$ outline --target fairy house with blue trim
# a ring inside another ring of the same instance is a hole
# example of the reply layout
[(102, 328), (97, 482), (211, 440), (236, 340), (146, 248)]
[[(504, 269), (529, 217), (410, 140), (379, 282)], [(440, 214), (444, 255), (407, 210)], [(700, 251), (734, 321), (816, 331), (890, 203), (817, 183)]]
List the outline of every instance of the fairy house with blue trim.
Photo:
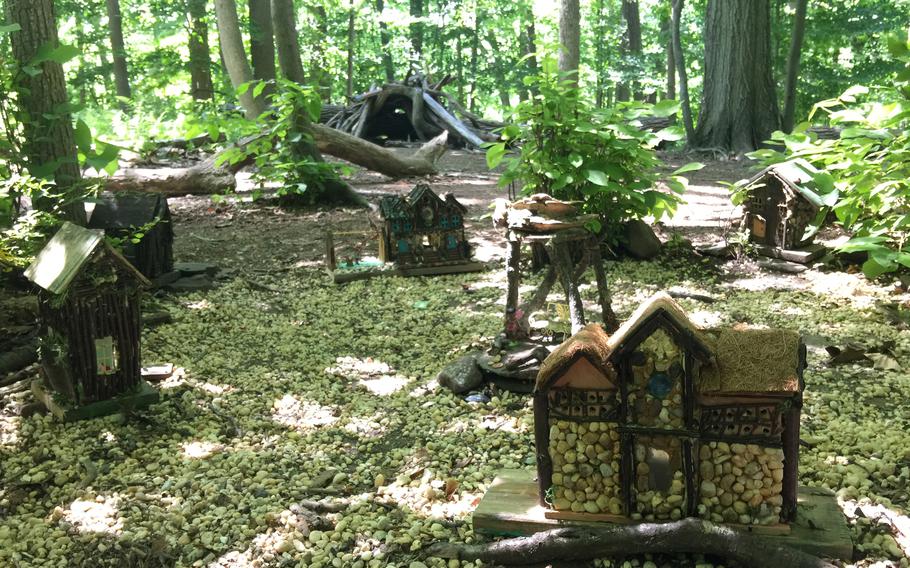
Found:
[(394, 262), (400, 266), (462, 263), (470, 259), (471, 251), (465, 236), (464, 219), (467, 209), (450, 193), (439, 196), (426, 184), (417, 184), (407, 196), (389, 196), (381, 198), (379, 205), (381, 225), (380, 229), (379, 258), (385, 262)]
[(701, 329), (692, 324), (682, 308), (666, 294), (659, 294), (642, 304), (614, 334), (608, 335), (598, 324), (591, 324), (558, 347), (542, 364), (535, 386), (534, 407), (539, 498), (548, 518), (621, 522), (667, 521), (696, 516), (714, 522), (742, 525), (779, 525), (793, 521), (797, 503), (797, 472), (805, 347), (798, 333), (786, 330), (741, 328)]

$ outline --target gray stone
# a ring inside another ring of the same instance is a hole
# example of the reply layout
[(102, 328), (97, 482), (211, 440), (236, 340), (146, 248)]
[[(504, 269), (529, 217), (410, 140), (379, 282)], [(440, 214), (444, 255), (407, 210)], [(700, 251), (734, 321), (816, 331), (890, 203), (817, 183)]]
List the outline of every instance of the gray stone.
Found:
[(195, 291), (210, 290), (214, 287), (214, 283), (210, 276), (203, 274), (196, 275), (182, 278), (166, 285), (165, 289), (174, 292), (182, 292)]
[(211, 263), (195, 262), (179, 262), (174, 264), (174, 270), (179, 272), (184, 276), (193, 276), (203, 274), (214, 276), (219, 270), (217, 266)]
[(650, 259), (654, 257), (660, 252), (661, 242), (655, 234), (650, 225), (640, 220), (632, 220), (626, 223), (624, 230), (624, 237), (623, 248), (628, 254), (634, 258), (644, 260)]
[(483, 376), (477, 364), (476, 360), (479, 353), (470, 353), (459, 358), (442, 369), (437, 376), (437, 382), (457, 394), (464, 393), (476, 388), (483, 382)]

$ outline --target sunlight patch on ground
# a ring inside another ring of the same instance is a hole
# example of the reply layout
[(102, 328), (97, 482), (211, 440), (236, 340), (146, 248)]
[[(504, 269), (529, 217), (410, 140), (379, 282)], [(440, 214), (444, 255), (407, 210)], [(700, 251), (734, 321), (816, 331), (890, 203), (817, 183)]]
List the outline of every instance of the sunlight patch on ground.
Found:
[(898, 558), (902, 556), (910, 558), (910, 516), (880, 504), (874, 504), (866, 500), (857, 501), (849, 500), (839, 500), (839, 504), (847, 518), (853, 520), (859, 518), (869, 519), (872, 524), (880, 526), (884, 533), (881, 544), (883, 549), (893, 557)]
[(118, 515), (119, 497), (107, 497), (99, 496), (92, 500), (86, 500), (76, 499), (62, 514), (62, 518), (80, 533), (103, 533), (115, 535), (119, 534), (123, 528), (123, 519)]
[(381, 436), (385, 431), (385, 427), (376, 420), (379, 416), (375, 416), (369, 419), (363, 418), (353, 418), (343, 427), (347, 431), (368, 438), (375, 438)]
[(465, 518), (471, 514), (483, 496), (484, 491), (472, 492), (463, 492), (456, 490), (446, 497), (446, 481), (438, 478), (421, 480), (408, 485), (401, 485), (396, 482), (378, 489), (377, 496), (383, 496), (388, 498), (399, 505), (403, 505), (424, 516), (434, 518)]
[(387, 364), (372, 358), (361, 359), (354, 357), (346, 356), (336, 358), (336, 366), (327, 368), (325, 372), (329, 374), (355, 380), (372, 394), (379, 396), (389, 396), (400, 390), (410, 382), (408, 378), (394, 373), (393, 369)]
[(273, 403), (272, 412), (273, 420), (283, 425), (302, 430), (311, 429), (332, 424), (338, 420), (335, 414), (335, 409), (318, 404), (314, 402), (303, 400), (293, 395), (288, 394)]
[(206, 299), (202, 299), (194, 302), (188, 302), (184, 304), (188, 309), (197, 310), (202, 310), (211, 308), (212, 304)]
[(210, 456), (223, 450), (225, 448), (222, 444), (206, 441), (194, 441), (183, 444), (183, 456), (192, 459), (202, 459)]
[(18, 417), (4, 416), (0, 418), (0, 446), (12, 446), (18, 443), (19, 439), (19, 434), (20, 418)]

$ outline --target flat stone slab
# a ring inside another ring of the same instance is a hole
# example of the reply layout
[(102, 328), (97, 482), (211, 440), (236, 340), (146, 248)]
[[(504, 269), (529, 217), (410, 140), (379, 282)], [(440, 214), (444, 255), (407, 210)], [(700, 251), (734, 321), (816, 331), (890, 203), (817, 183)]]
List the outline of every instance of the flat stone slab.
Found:
[(198, 274), (193, 276), (183, 277), (164, 286), (166, 290), (174, 292), (205, 291), (213, 289), (215, 284), (211, 277), (207, 274)]
[(82, 406), (72, 406), (54, 397), (54, 392), (47, 388), (42, 380), (38, 379), (32, 382), (32, 391), (36, 399), (40, 402), (56, 417), (64, 422), (70, 422), (114, 414), (121, 412), (124, 408), (137, 409), (145, 408), (159, 401), (159, 393), (144, 380), (140, 382), (135, 390), (114, 398), (97, 402)]
[(219, 270), (219, 267), (211, 263), (195, 262), (178, 262), (173, 265), (173, 270), (179, 272), (184, 276), (192, 276), (202, 274), (207, 274), (211, 276), (215, 276)]
[[(476, 532), (494, 536), (523, 536), (567, 525), (579, 525), (601, 524), (596, 522), (559, 520), (545, 517), (548, 510), (538, 504), (538, 489), (534, 472), (525, 470), (503, 470), (496, 478), (473, 513), (473, 527)], [(815, 556), (851, 560), (853, 553), (853, 544), (849, 527), (833, 493), (817, 488), (799, 487), (797, 500), (798, 504), (796, 521), (790, 524), (790, 531), (785, 534), (761, 534), (764, 538), (798, 549)], [(746, 525), (735, 525), (730, 528), (748, 531), (753, 527)]]

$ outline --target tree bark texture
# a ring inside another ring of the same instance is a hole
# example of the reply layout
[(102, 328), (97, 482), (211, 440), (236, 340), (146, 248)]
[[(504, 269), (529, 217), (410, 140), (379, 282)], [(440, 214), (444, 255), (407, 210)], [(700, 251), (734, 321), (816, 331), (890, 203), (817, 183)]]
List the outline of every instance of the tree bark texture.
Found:
[(270, 0), (249, 0), (249, 18), (250, 52), (252, 67), (253, 79), (268, 83), (262, 91), (260, 104), (264, 107), (268, 105), (269, 96), (275, 92), (274, 84), (276, 77), (275, 46)]
[(306, 77), (301, 59), (296, 26), (296, 15), (293, 0), (272, 0), (271, 6), (274, 36), (277, 47), (279, 65), (282, 73), (286, 79), (301, 84), (306, 83)]
[[(524, 51), (523, 56), (527, 56), (527, 70), (529, 75), (533, 76), (538, 75), (537, 44), (535, 18), (533, 10), (529, 5), (522, 9), (522, 15), (523, 39), (522, 43)], [(519, 91), (521, 94), (522, 100), (526, 100), (530, 95), (534, 94), (534, 88), (529, 88), (525, 86), (519, 76)]]
[[(642, 51), (642, 41), (639, 4), (637, 0), (622, 0), (622, 6), (621, 10), (626, 26), (621, 45), (623, 55), (637, 57), (641, 55)], [(617, 87), (617, 101), (627, 101), (631, 99), (633, 95), (637, 90), (637, 82), (632, 82), (631, 87), (625, 79)], [(638, 72), (638, 68), (634, 69), (636, 75)]]
[(687, 139), (687, 144), (692, 145), (695, 139), (695, 132), (688, 89), (687, 70), (680, 37), (680, 20), (685, 0), (671, 0), (672, 4), (671, 10), (671, 41), (673, 52), (673, 57), (679, 79), (678, 88), (683, 117), (683, 121)]
[(191, 95), (196, 100), (206, 100), (214, 97), (214, 89), (211, 72), (210, 49), (208, 39), (207, 0), (188, 0), (187, 6), (189, 23), (189, 69), (191, 77)]
[(370, 170), (395, 178), (432, 175), (438, 172), (434, 164), (446, 150), (447, 131), (442, 133), (425, 144), (411, 156), (401, 156), (391, 150), (320, 124), (310, 125), (318, 148), (321, 152), (343, 159)]
[(507, 539), (485, 544), (469, 545), (454, 543), (439, 543), (431, 545), (426, 551), (427, 556), (473, 561), (478, 560), (495, 565), (512, 566), (544, 565), (549, 562), (560, 562), (622, 556), (631, 553), (703, 553), (730, 559), (747, 568), (763, 568), (771, 566), (794, 568), (835, 568), (835, 564), (759, 536), (736, 531), (693, 518), (674, 522), (621, 525), (605, 524), (596, 528), (577, 527), (552, 529), (527, 537)]
[(676, 70), (671, 27), (672, 25), (672, 5), (670, 14), (661, 18), (661, 37), (666, 39), (666, 88), (665, 99), (676, 100)]
[[(57, 187), (65, 192), (80, 180), (81, 174), (76, 149), (71, 115), (58, 109), (67, 102), (66, 83), (61, 63), (47, 60), (40, 64), (40, 73), (34, 75), (24, 74), (19, 84), (18, 99), (24, 131), (23, 149), (32, 175), (38, 175), (46, 168), (50, 169)], [(40, 48), (45, 45), (59, 46), (53, 0), (5, 0), (8, 21), (19, 25), (21, 30), (10, 33), (10, 39), (13, 57), (22, 67), (32, 61)], [(81, 202), (66, 208), (65, 216), (74, 223), (84, 223), (84, 209)], [(38, 200), (36, 207), (47, 205)]]
[[(252, 70), (247, 60), (240, 31), (236, 4), (235, 0), (215, 0), (215, 7), (220, 39), (223, 61), (234, 89), (239, 89), (240, 86), (253, 80)], [(261, 115), (265, 108), (260, 99), (253, 97), (253, 89), (249, 88), (239, 96), (240, 102), (246, 113), (247, 118), (252, 120)]]
[(377, 15), (382, 55), (381, 54), (382, 63), (385, 74), (386, 82), (393, 82), (395, 77), (394, 66), (390, 47), (391, 37), (387, 24), (383, 18), (384, 6), (384, 0), (376, 0), (375, 5)]
[(117, 97), (131, 98), (131, 91), (129, 79), (125, 45), (122, 27), (122, 19), (119, 0), (106, 0), (106, 4), (111, 45), (113, 57), (113, 67)]
[(558, 67), (560, 72), (568, 75), (571, 74), (571, 79), (576, 87), (578, 83), (578, 72), (580, 57), (580, 11), (579, 0), (560, 0), (559, 9), (559, 39), (560, 47), (558, 61)]
[(354, 61), (356, 41), (356, 31), (355, 27), (356, 19), (356, 9), (354, 4), (354, 0), (351, 0), (348, 17), (347, 52), (347, 66), (346, 89), (346, 96), (349, 101), (353, 97), (354, 87)]
[(758, 148), (779, 125), (779, 113), (771, 67), (770, 24), (770, 0), (708, 0), (705, 22), (705, 76), (701, 107), (696, 133), (696, 144), (701, 147), (726, 149), (745, 153)]
[(784, 101), (784, 108), (782, 120), (782, 129), (786, 132), (791, 132), (794, 127), (797, 84), (799, 72), (807, 9), (807, 0), (797, 0), (787, 65)]
[(423, 0), (409, 0), (410, 15), (412, 20), (409, 26), (409, 31), (412, 48), (412, 52), (415, 59), (419, 61), (422, 54), (423, 46), (423, 24), (422, 20), (424, 13), (424, 9)]

